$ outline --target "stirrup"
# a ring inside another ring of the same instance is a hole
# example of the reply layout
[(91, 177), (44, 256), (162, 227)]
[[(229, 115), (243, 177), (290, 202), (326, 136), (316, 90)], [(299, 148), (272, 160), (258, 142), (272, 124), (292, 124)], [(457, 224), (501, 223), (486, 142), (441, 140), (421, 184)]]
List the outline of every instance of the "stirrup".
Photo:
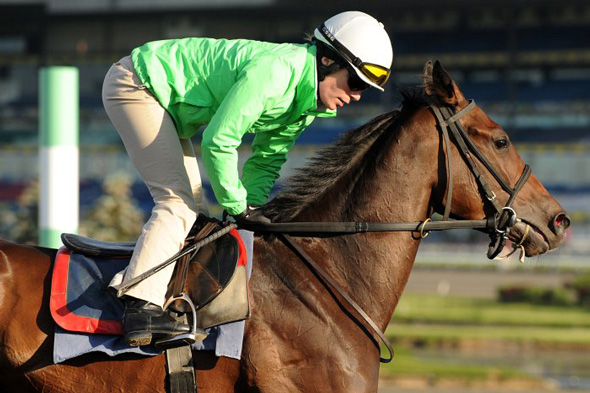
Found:
[[(163, 350), (192, 344), (198, 341), (202, 341), (207, 337), (207, 333), (203, 329), (197, 328), (197, 320), (196, 309), (191, 299), (183, 292), (180, 296), (172, 297), (168, 299), (163, 308), (165, 312), (173, 302), (177, 300), (181, 300), (188, 303), (192, 314), (192, 330), (187, 333), (183, 333), (175, 335), (170, 335), (162, 338), (154, 342), (154, 347), (159, 350)], [(187, 320), (186, 315), (184, 315), (184, 319)]]

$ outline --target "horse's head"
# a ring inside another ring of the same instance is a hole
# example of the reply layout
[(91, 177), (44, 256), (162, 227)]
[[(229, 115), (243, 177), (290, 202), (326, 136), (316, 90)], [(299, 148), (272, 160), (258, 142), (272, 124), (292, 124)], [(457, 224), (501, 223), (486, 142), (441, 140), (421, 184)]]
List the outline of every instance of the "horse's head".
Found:
[[(519, 220), (509, 232), (509, 239), (516, 243), (522, 243), (527, 256), (534, 256), (555, 248), (562, 242), (570, 221), (564, 210), (559, 204), (547, 191), (536, 176), (531, 175), (515, 197), (512, 206)], [(512, 143), (506, 131), (496, 123), (479, 107), (475, 106), (458, 119), (469, 138), (491, 166), (491, 170), (471, 153), (477, 171), (481, 172), (497, 198), (497, 206), (505, 206), (510, 197), (509, 193), (500, 185), (501, 180), (513, 189), (523, 172), (525, 164)], [(465, 219), (481, 219), (494, 214), (497, 210), (487, 197), (467, 163), (467, 159), (460, 153), (456, 143), (451, 143), (452, 171), (452, 179), (454, 191), (451, 198), (451, 215)], [(456, 114), (470, 105), (456, 83), (437, 61), (433, 64), (429, 61), (425, 67), (423, 76), (425, 93), (440, 105), (448, 107)], [(434, 207), (441, 212), (446, 204), (447, 176), (443, 158), (439, 178), (435, 188), (435, 198), (444, 202)], [(494, 178), (492, 171), (495, 171), (500, 180)], [(441, 148), (441, 155), (446, 153)]]

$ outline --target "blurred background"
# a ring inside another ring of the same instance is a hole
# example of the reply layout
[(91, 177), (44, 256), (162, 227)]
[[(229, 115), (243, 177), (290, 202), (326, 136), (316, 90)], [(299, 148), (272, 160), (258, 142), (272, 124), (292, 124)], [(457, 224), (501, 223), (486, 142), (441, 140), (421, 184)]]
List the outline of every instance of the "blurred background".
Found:
[[(438, 58), (466, 94), (506, 129), (526, 162), (572, 217), (572, 227), (561, 249), (519, 264), (516, 255), (502, 262), (486, 260), (487, 237), (470, 231), (435, 233), (422, 243), (414, 271), (388, 333), (399, 348), (395, 362), (382, 368), (382, 391), (431, 391), (590, 390), (590, 305), (590, 75), (590, 2), (573, 0), (471, 0), (325, 1), (293, 0), (0, 0), (0, 238), (25, 243), (37, 243), (39, 120), (39, 68), (50, 65), (70, 65), (80, 69), (80, 233), (104, 240), (134, 240), (152, 206), (151, 198), (132, 167), (101, 103), (101, 84), (110, 65), (146, 41), (191, 36), (253, 39), (277, 42), (301, 42), (321, 21), (344, 10), (362, 10), (382, 20), (394, 42), (395, 56), (392, 77), (386, 93), (367, 92), (360, 103), (340, 110), (337, 119), (318, 119), (302, 136), (281, 173), (284, 180), (320, 146), (333, 142), (342, 133), (400, 105), (400, 96), (394, 86), (417, 86), (424, 62)], [(240, 152), (242, 162), (250, 154), (246, 145)], [(198, 154), (200, 139), (193, 139)], [(213, 214), (220, 216), (220, 209), (213, 206)], [(205, 178), (210, 201), (213, 195)]]

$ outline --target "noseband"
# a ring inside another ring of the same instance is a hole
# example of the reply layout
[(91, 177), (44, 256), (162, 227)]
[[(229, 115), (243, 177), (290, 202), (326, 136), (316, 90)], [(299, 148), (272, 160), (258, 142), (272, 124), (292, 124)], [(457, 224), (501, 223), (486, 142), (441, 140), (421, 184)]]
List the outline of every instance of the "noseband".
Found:
[[(495, 211), (492, 217), (487, 217), (488, 222), (493, 219), (494, 227), (489, 233), (491, 240), (487, 253), (488, 259), (495, 259), (505, 246), (511, 228), (520, 221), (511, 205), (531, 174), (530, 166), (526, 163), (520, 177), (512, 189), (508, 184), (475, 145), (462, 126), (459, 120), (473, 109), (476, 105), (474, 100), (470, 100), (468, 105), (457, 113), (453, 113), (451, 107), (439, 105), (431, 101), (429, 107), (435, 116), (439, 128), (444, 138), (444, 151), (446, 158), (447, 179), (446, 202), (442, 221), (448, 221), (451, 209), (453, 184), (452, 159), (450, 152), (450, 133), (461, 155), (477, 181), (480, 191), (486, 201), (492, 205)], [(495, 194), (492, 190), (488, 181), (479, 169), (473, 156), (484, 166), (505, 192), (509, 194), (509, 198), (503, 208), (499, 203)], [(518, 245), (522, 252), (521, 256), (525, 257), (522, 245), (531, 228), (526, 223), (527, 227)]]

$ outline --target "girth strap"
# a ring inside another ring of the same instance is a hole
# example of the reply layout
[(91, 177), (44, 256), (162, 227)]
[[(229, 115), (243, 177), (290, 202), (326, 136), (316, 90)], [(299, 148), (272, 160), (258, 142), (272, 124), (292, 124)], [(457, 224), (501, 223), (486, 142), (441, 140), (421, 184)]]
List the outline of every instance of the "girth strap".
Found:
[(184, 346), (166, 350), (166, 363), (170, 393), (197, 393), (197, 383), (193, 363), (191, 345), (186, 345)]
[[(392, 346), (381, 330), (362, 308), (350, 297), (338, 283), (334, 280), (298, 245), (286, 234), (280, 233), (279, 237), (287, 247), (291, 249), (306, 265), (310, 270), (326, 283), (326, 282), (354, 309), (371, 328), (376, 334), (389, 351), (389, 356), (386, 358), (380, 357), (380, 362), (387, 363), (393, 359), (394, 355), (394, 351)], [(370, 333), (369, 336), (380, 351), (380, 346), (378, 341)], [(366, 330), (366, 326), (362, 327)]]

